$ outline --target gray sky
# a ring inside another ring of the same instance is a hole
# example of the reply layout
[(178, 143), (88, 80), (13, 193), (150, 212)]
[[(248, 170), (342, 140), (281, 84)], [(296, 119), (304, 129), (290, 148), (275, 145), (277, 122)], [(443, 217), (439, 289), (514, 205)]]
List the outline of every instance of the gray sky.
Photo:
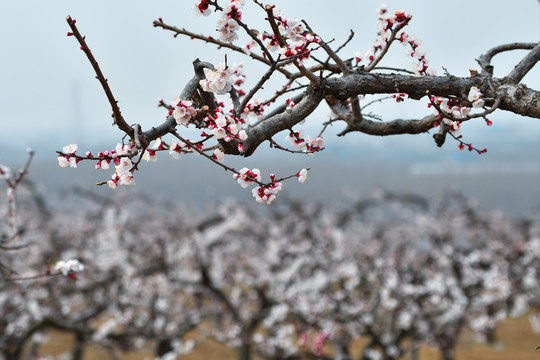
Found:
[[(213, 34), (217, 17), (195, 17), (191, 9), (193, 1), (129, 1), (125, 0), (59, 1), (28, 0), (14, 1), (0, 0), (0, 144), (9, 145), (10, 151), (23, 152), (28, 146), (43, 149), (43, 156), (54, 156), (54, 151), (71, 142), (78, 142), (83, 150), (100, 151), (95, 145), (107, 141), (108, 148), (112, 148), (122, 135), (116, 128), (111, 127), (110, 108), (89, 64), (74, 38), (65, 36), (69, 28), (64, 18), (69, 14), (75, 19), (107, 78), (128, 123), (139, 123), (146, 127), (160, 123), (165, 113), (156, 107), (159, 97), (169, 101), (180, 92), (184, 84), (192, 75), (191, 62), (198, 57), (205, 61), (216, 62), (223, 60), (223, 52), (217, 52), (214, 47), (181, 37), (174, 39), (170, 33), (152, 27), (152, 21), (161, 17), (168, 23), (202, 33)], [(469, 68), (478, 68), (474, 59), (493, 46), (514, 41), (537, 42), (540, 34), (540, 8), (537, 0), (505, 1), (387, 1), (389, 9), (406, 8), (414, 17), (407, 31), (420, 39), (432, 66), (441, 74), (443, 65), (453, 75), (466, 76)], [(294, 1), (273, 1), (288, 16), (296, 16), (306, 19), (314, 30), (326, 40), (336, 39), (334, 44), (341, 44), (352, 28), (357, 35), (341, 55), (350, 57), (357, 51), (365, 52), (375, 37), (376, 10), (380, 1), (350, 1), (330, 2), (326, 0)], [(494, 126), (489, 128), (482, 124), (467, 124), (463, 130), (466, 139), (480, 146), (489, 145), (490, 153), (503, 154), (506, 148), (520, 144), (540, 142), (540, 121), (536, 119), (523, 119), (508, 113), (500, 112), (493, 116)], [(335, 139), (330, 133), (326, 137), (327, 144), (360, 145), (378, 151), (405, 151), (423, 146), (426, 152), (436, 151), (431, 136), (403, 136), (384, 139), (354, 134), (343, 139)], [(406, 102), (401, 104), (387, 103), (377, 109), (385, 118), (402, 117), (410, 118), (426, 116), (425, 103), (417, 104)], [(523, 51), (500, 55), (494, 61), (496, 77), (504, 75), (524, 56)], [(229, 61), (244, 61), (248, 81), (256, 81), (265, 69), (251, 64), (248, 58), (228, 52)], [(243, 19), (253, 27), (263, 23), (265, 14), (247, 0)], [(385, 64), (408, 68), (410, 64), (401, 46), (397, 46)], [(327, 109), (321, 109), (311, 118), (306, 128), (315, 136), (318, 131), (318, 124), (327, 117)], [(538, 67), (523, 80), (530, 87), (540, 88), (540, 71)], [(454, 156), (458, 152), (455, 144), (448, 144), (443, 151)], [(540, 164), (537, 155), (524, 153), (522, 159)], [(0, 162), (9, 162), (9, 154), (4, 151), (0, 156)]]

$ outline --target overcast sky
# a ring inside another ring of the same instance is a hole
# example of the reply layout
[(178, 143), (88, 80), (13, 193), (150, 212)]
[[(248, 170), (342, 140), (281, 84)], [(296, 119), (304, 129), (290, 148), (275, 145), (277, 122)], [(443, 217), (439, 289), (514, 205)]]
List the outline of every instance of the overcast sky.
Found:
[[(110, 149), (121, 139), (121, 132), (111, 126), (110, 107), (89, 63), (74, 38), (65, 36), (69, 28), (64, 18), (69, 14), (75, 19), (107, 78), (127, 122), (149, 127), (162, 121), (165, 112), (156, 106), (159, 98), (169, 100), (178, 95), (186, 81), (192, 77), (191, 62), (197, 58), (215, 63), (223, 60), (223, 53), (210, 46), (183, 37), (173, 38), (171, 33), (152, 27), (152, 21), (161, 17), (168, 23), (202, 33), (214, 34), (216, 16), (195, 17), (191, 9), (193, 1), (129, 1), (125, 0), (59, 1), (28, 0), (14, 1), (0, 0), (0, 144), (10, 145), (10, 151), (22, 152), (28, 147), (38, 147), (49, 156), (66, 144), (76, 142), (84, 149), (98, 151), (96, 144), (108, 141)], [(495, 45), (512, 42), (537, 42), (540, 37), (540, 6), (537, 0), (505, 1), (387, 1), (389, 9), (405, 8), (414, 16), (407, 31), (420, 39), (432, 66), (442, 75), (442, 66), (455, 76), (466, 76), (470, 68), (478, 69), (474, 59)], [(273, 1), (287, 15), (305, 18), (314, 30), (326, 40), (335, 39), (334, 46), (343, 42), (351, 29), (355, 31), (355, 38), (341, 55), (353, 56), (356, 51), (366, 51), (375, 37), (376, 10), (380, 1), (329, 1), (325, 0), (293, 1)], [(467, 124), (462, 131), (468, 140), (482, 147), (484, 143), (499, 145), (499, 152), (511, 144), (540, 142), (540, 119), (524, 119), (509, 113), (499, 112), (492, 117), (495, 126)], [(327, 143), (361, 144), (377, 149), (407, 151), (407, 147), (426, 146), (426, 152), (436, 150), (430, 135), (382, 139), (354, 134), (338, 140), (328, 134)], [(419, 118), (428, 114), (424, 103), (417, 105), (406, 102), (402, 104), (388, 103), (377, 109), (385, 117)], [(504, 76), (524, 56), (523, 50), (497, 56), (494, 61), (496, 76)], [(247, 0), (243, 18), (252, 28), (264, 23), (264, 12)], [(265, 69), (251, 65), (249, 59), (241, 55), (228, 52), (229, 61), (244, 61), (248, 81), (256, 81)], [(396, 47), (385, 64), (408, 68), (410, 64), (401, 45)], [(308, 129), (315, 133), (320, 122), (326, 119), (328, 111), (322, 108), (309, 121)], [(540, 88), (540, 71), (538, 67), (523, 80), (530, 87)], [(523, 154), (526, 160), (540, 164), (537, 154)], [(0, 163), (8, 161), (9, 153), (0, 153)], [(456, 144), (449, 144), (444, 151), (456, 152)]]

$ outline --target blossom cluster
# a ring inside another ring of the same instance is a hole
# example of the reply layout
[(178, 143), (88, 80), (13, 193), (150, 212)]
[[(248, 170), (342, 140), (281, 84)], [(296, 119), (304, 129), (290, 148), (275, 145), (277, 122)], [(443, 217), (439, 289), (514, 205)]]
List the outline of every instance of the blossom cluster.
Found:
[(412, 68), (415, 74), (419, 75), (423, 75), (430, 76), (436, 75), (436, 71), (432, 68), (428, 68), (428, 60), (426, 57), (425, 51), (418, 49), (420, 42), (415, 36), (406, 34), (405, 32), (400, 32), (399, 40), (403, 46), (409, 46), (407, 50), (407, 55), (413, 59)]
[[(253, 183), (259, 183), (260, 185), (253, 188), (252, 191), (253, 196), (257, 202), (262, 203), (271, 204), (276, 199), (276, 195), (282, 190), (282, 183), (276, 180), (275, 174), (270, 174), (271, 183), (267, 184), (260, 184), (261, 178), (261, 174), (260, 170), (256, 168), (251, 170), (244, 167), (233, 175), (233, 177), (239, 184), (242, 188), (246, 188)], [(300, 183), (304, 183), (306, 181), (308, 169), (303, 169), (295, 175)]]
[[(278, 38), (275, 34), (269, 34), (262, 32), (257, 32), (257, 39), (271, 52), (277, 52), (285, 58), (289, 58), (294, 57), (301, 65), (303, 60), (310, 58), (311, 49), (309, 51), (309, 45), (320, 43), (320, 38), (308, 31), (301, 19), (294, 17), (285, 17), (280, 10), (275, 10), (274, 17), (281, 39), (285, 42), (284, 46), (280, 46)], [(251, 54), (252, 50), (258, 47), (257, 43), (254, 39), (250, 39), (244, 47), (244, 50), (247, 54)]]
[[(273, 174), (269, 176), (273, 182), (269, 185), (265, 185), (252, 188), (252, 193), (256, 201), (260, 203), (264, 203), (271, 204), (275, 199), (277, 194), (282, 188), (282, 184), (275, 181), (275, 177)], [(250, 170), (247, 168), (242, 168), (239, 172), (234, 174), (233, 178), (237, 180), (241, 187), (244, 188), (248, 187), (252, 182), (261, 182), (261, 174), (259, 169)]]
[(441, 115), (436, 108), (436, 112), (440, 118), (445, 116), (445, 115), (453, 119), (462, 119), (468, 117), (473, 107), (474, 108), (482, 108), (484, 104), (484, 100), (482, 98), (483, 94), (479, 90), (478, 88), (473, 86), (470, 90), (468, 95), (468, 99), (472, 104), (472, 108), (467, 106), (461, 106), (459, 99), (450, 99), (442, 97), (431, 97), (430, 104), (427, 106), (430, 107), (432, 103), (436, 103), (443, 112)]
[(300, 129), (296, 131), (291, 131), (285, 138), (286, 141), (294, 147), (298, 149), (308, 153), (312, 153), (321, 150), (324, 142), (322, 137), (318, 135), (315, 139), (311, 139), (309, 136), (303, 137), (303, 131)]
[(307, 30), (305, 25), (300, 19), (295, 17), (289, 18), (284, 18), (279, 10), (275, 17), (280, 34), (285, 42), (285, 47), (280, 47), (275, 35), (267, 39), (263, 34), (262, 39), (267, 41), (267, 48), (271, 51), (275, 51), (279, 49), (279, 53), (286, 58), (292, 57), (296, 57), (299, 63), (310, 57), (310, 50), (307, 48), (312, 44), (317, 44), (320, 40), (319, 38)]
[[(372, 46), (363, 55), (360, 51), (355, 53), (355, 59), (358, 65), (363, 61), (368, 64), (374, 61), (378, 53), (382, 51), (384, 47), (389, 45), (390, 38), (393, 31), (396, 31), (396, 26), (402, 26), (411, 17), (409, 13), (402, 9), (397, 10), (392, 13), (387, 10), (386, 5), (381, 5), (377, 11), (378, 19), (376, 25), (378, 32), (377, 36)], [(403, 46), (408, 46), (407, 55), (413, 59), (412, 70), (418, 75), (432, 76), (436, 74), (435, 70), (428, 67), (428, 60), (424, 51), (419, 49), (420, 41), (413, 35), (409, 35), (403, 31), (395, 37)]]
[(363, 54), (358, 51), (355, 55), (355, 60), (359, 63), (365, 60), (368, 63), (374, 61), (378, 52), (382, 50), (390, 38), (391, 33), (395, 24), (399, 25), (409, 18), (409, 14), (402, 10), (398, 10), (393, 13), (388, 12), (386, 5), (381, 5), (377, 10), (378, 20), (376, 24), (377, 32), (378, 30), (377, 36), (372, 46)]
[(473, 86), (470, 90), (468, 96), (468, 100), (472, 102), (472, 107), (475, 108), (482, 108), (484, 105), (484, 101), (482, 98), (483, 94), (481, 93), (477, 87)]
[(77, 259), (70, 259), (68, 260), (61, 260), (56, 263), (53, 267), (54, 272), (55, 271), (59, 271), (65, 276), (72, 278), (74, 277), (75, 273), (82, 272), (84, 269), (84, 265)]
[(69, 166), (75, 168), (76, 168), (79, 161), (79, 160), (75, 155), (76, 152), (78, 147), (77, 144), (69, 144), (71, 145), (64, 146), (63, 149), (63, 153), (67, 155), (57, 157), (58, 158), (59, 166), (63, 167), (67, 167)]
[[(470, 90), (467, 99), (472, 103), (472, 107), (462, 106), (459, 100), (454, 98), (450, 99), (442, 97), (430, 97), (430, 102), (428, 106), (436, 105), (435, 113), (442, 122), (447, 126), (449, 131), (459, 143), (458, 147), (461, 151), (466, 148), (470, 151), (474, 150), (480, 154), (487, 152), (487, 149), (477, 149), (470, 143), (466, 143), (461, 140), (460, 130), (462, 121), (468, 119), (473, 108), (482, 108), (484, 105), (483, 95), (477, 87), (473, 86)], [(484, 116), (483, 116), (488, 126), (492, 126), (492, 122)]]
[(71, 144), (64, 147), (63, 148), (62, 154), (57, 157), (60, 166), (65, 167), (70, 166), (75, 168), (81, 159), (97, 159), (98, 161), (95, 166), (96, 169), (109, 169), (111, 160), (115, 166), (115, 172), (107, 183), (109, 187), (113, 189), (120, 185), (133, 185), (135, 184), (132, 172), (133, 164), (130, 157), (130, 153), (133, 147), (132, 145), (123, 145), (118, 143), (114, 149), (110, 151), (99, 152), (95, 158), (90, 151), (86, 152), (85, 157), (81, 157), (76, 154), (78, 148), (78, 144)]
[[(226, 42), (232, 42), (238, 38), (237, 31), (239, 27), (238, 21), (240, 21), (242, 15), (241, 10), (245, 4), (245, 0), (230, 0), (221, 11), (223, 13), (217, 23), (216, 27), (219, 34), (219, 39)], [(193, 5), (193, 11), (198, 16), (202, 15), (207, 16), (211, 14), (211, 10), (209, 6), (210, 5), (208, 0), (200, 0), (199, 2)]]
[(200, 83), (201, 88), (205, 91), (214, 93), (218, 95), (222, 95), (228, 93), (231, 89), (236, 80), (234, 75), (239, 75), (242, 70), (242, 64), (238, 63), (234, 63), (233, 65), (227, 65), (223, 63), (217, 63), (214, 70), (206, 68), (204, 69), (205, 75), (205, 79), (201, 80)]
[(211, 14), (211, 10), (209, 6), (208, 0), (200, 0), (198, 4), (194, 4), (193, 6), (193, 10), (196, 15), (198, 16), (202, 15), (204, 16), (208, 16)]
[(233, 177), (239, 183), (242, 188), (245, 188), (255, 181), (260, 181), (261, 177), (260, 170), (258, 169), (248, 170), (250, 169), (243, 167), (239, 172), (234, 174)]
[(171, 113), (175, 119), (178, 125), (179, 124), (187, 125), (191, 119), (195, 116), (197, 112), (193, 106), (192, 101), (188, 100), (183, 100), (176, 98), (169, 104), (174, 107)]
[[(258, 98), (254, 98), (249, 102), (243, 110), (241, 116), (244, 121), (249, 122), (251, 118), (258, 120), (262, 118), (263, 117), (264, 109), (264, 104), (262, 104)], [(238, 93), (238, 88), (237, 91)]]
[(276, 195), (282, 190), (282, 182), (273, 182), (267, 186), (256, 187), (252, 189), (252, 193), (258, 203), (263, 203), (270, 204), (276, 199)]
[(169, 147), (169, 153), (173, 158), (177, 160), (180, 158), (182, 151), (190, 151), (190, 150), (185, 143), (181, 141), (177, 141), (173, 139), (170, 144)]

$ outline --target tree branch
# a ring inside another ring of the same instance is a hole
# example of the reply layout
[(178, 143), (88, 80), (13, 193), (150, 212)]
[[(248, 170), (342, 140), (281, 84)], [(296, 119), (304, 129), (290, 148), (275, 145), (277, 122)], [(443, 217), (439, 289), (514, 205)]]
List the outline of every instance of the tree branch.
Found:
[(296, 124), (304, 119), (315, 110), (324, 97), (323, 93), (320, 88), (309, 87), (306, 91), (302, 100), (291, 109), (267, 118), (248, 129), (248, 137), (243, 143), (243, 156), (250, 156), (263, 141), (268, 140), (275, 134), (283, 130), (292, 128)]
[(419, 120), (407, 120), (399, 119), (383, 122), (377, 122), (365, 119), (361, 122), (357, 123), (348, 124), (345, 130), (338, 134), (338, 136), (343, 136), (350, 132), (356, 131), (371, 135), (383, 136), (405, 134), (418, 134), (426, 132), (429, 130), (434, 128), (434, 125), (439, 119), (437, 115), (431, 114)]
[[(184, 29), (185, 28), (179, 28), (166, 24), (160, 19), (159, 21), (154, 21), (153, 23), (154, 27), (160, 27), (165, 30), (169, 30), (179, 34), (188, 36), (193, 39), (201, 40), (208, 43), (212, 43), (222, 47), (230, 49), (248, 56), (269, 66), (272, 65), (271, 61), (263, 57), (252, 52), (235, 45), (231, 43), (224, 42), (216, 39), (210, 36), (206, 36), (194, 33)], [(281, 72), (285, 77), (289, 78), (291, 77), (291, 73), (283, 68), (279, 68), (277, 71)]]
[(477, 60), (482, 69), (482, 74), (492, 76), (493, 74), (493, 66), (491, 65), (491, 61), (494, 56), (502, 52), (523, 49), (529, 50), (534, 48), (538, 44), (532, 43), (509, 43), (511, 44), (506, 44), (495, 47), (489, 50), (484, 54), (480, 56)]
[(114, 122), (119, 128), (131, 137), (133, 136), (133, 129), (124, 121), (117, 103), (108, 84), (108, 80), (104, 76), (98, 64), (86, 43), (84, 37), (80, 33), (75, 24), (77, 22), (68, 15), (66, 19), (73, 33), (68, 33), (68, 35), (72, 35), (76, 37), (81, 46), (81, 50), (83, 50), (95, 71), (96, 77), (102, 86), (112, 109)]
[(540, 59), (540, 41), (516, 66), (510, 73), (507, 78), (511, 80), (515, 83), (519, 83), (524, 76), (529, 72)]

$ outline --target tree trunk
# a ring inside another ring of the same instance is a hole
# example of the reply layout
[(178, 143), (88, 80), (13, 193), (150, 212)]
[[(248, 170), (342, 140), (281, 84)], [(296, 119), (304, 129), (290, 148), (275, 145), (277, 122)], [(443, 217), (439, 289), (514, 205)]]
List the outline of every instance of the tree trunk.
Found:
[(159, 341), (159, 342), (156, 349), (156, 356), (159, 357), (163, 356), (168, 353), (174, 350), (171, 341), (171, 339), (163, 339)]
[(441, 359), (444, 360), (454, 360), (455, 356), (455, 352), (453, 348), (450, 348), (446, 349), (441, 349)]
[(22, 351), (22, 347), (23, 346), (10, 344), (8, 343), (6, 347), (2, 352), (4, 359), (2, 360), (19, 360), (21, 359)]
[(331, 343), (332, 345), (334, 357), (335, 360), (352, 360), (352, 356), (351, 356), (347, 346), (350, 339), (347, 335), (343, 335), (342, 336), (334, 338)]
[(244, 341), (237, 349), (237, 359), (240, 360), (251, 360), (251, 345), (249, 341)]
[(72, 351), (72, 360), (82, 360), (84, 351), (84, 348), (86, 341), (84, 334), (80, 333), (76, 333), (76, 335)]

